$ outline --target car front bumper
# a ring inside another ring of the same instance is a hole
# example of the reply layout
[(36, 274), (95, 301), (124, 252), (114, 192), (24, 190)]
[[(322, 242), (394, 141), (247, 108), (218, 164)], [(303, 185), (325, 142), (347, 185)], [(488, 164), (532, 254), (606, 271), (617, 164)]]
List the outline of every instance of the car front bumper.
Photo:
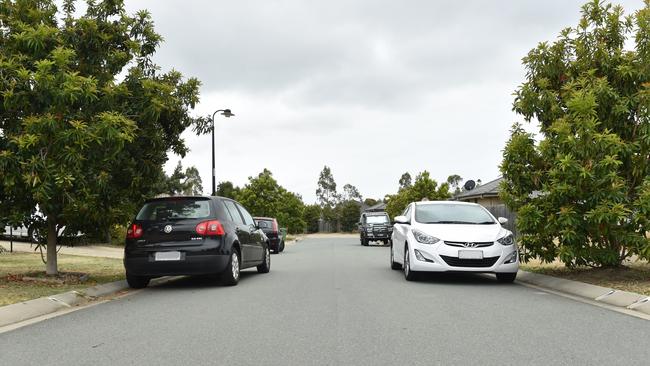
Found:
[[(414, 245), (409, 246), (409, 255), (412, 271), (439, 272), (466, 272), (489, 273), (513, 273), (518, 271), (519, 265), (519, 256), (517, 253), (515, 262), (509, 263), (504, 263), (513, 252), (518, 252), (517, 245), (504, 246), (496, 242), (492, 246), (481, 248), (464, 248), (449, 246), (441, 242), (433, 245), (430, 245), (417, 243)], [(483, 260), (475, 260), (459, 259), (459, 250), (479, 250), (483, 252)], [(419, 256), (415, 254), (416, 249), (419, 253)], [(425, 260), (417, 259), (422, 256)]]

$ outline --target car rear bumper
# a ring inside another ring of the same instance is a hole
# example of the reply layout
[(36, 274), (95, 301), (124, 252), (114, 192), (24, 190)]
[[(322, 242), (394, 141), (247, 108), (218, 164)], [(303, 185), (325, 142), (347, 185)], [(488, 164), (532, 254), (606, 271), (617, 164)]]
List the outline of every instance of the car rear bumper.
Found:
[(124, 263), (125, 269), (129, 274), (141, 276), (153, 276), (186, 275), (193, 275), (214, 274), (222, 272), (226, 267), (229, 262), (230, 255), (216, 255), (208, 254), (185, 256), (184, 254), (179, 261), (155, 261), (153, 253), (144, 257), (124, 257)]
[(271, 250), (278, 250), (281, 242), (281, 238), (280, 237), (277, 237), (273, 238), (269, 238), (269, 245)]

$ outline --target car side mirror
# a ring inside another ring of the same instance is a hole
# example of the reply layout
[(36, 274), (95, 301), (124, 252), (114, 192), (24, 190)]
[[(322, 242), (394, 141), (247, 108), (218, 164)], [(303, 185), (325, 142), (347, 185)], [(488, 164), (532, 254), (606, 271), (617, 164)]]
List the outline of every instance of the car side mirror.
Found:
[(504, 224), (508, 223), (508, 219), (503, 217), (500, 217), (497, 219), (499, 223), (503, 225)]
[(398, 224), (410, 224), (410, 222), (406, 216), (397, 216), (395, 217), (394, 218), (394, 222)]

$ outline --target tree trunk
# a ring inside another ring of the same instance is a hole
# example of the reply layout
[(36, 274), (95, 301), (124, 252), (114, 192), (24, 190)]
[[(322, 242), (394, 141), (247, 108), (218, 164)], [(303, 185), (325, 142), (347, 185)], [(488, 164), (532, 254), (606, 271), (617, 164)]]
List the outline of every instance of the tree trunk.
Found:
[(57, 256), (56, 247), (57, 241), (57, 237), (56, 224), (53, 218), (47, 218), (47, 254), (46, 275), (58, 275)]
[(111, 244), (111, 229), (109, 226), (106, 230), (105, 235), (105, 243), (107, 244)]

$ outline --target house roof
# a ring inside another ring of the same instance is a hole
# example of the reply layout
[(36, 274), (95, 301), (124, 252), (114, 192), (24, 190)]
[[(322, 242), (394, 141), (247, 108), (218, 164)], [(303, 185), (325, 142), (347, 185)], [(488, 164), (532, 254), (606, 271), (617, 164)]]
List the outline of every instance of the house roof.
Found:
[(499, 187), (502, 180), (503, 182), (503, 177), (499, 177), (499, 178), (483, 184), (470, 191), (462, 191), (453, 198), (461, 201), (475, 198), (492, 197), (498, 197), (499, 193)]

